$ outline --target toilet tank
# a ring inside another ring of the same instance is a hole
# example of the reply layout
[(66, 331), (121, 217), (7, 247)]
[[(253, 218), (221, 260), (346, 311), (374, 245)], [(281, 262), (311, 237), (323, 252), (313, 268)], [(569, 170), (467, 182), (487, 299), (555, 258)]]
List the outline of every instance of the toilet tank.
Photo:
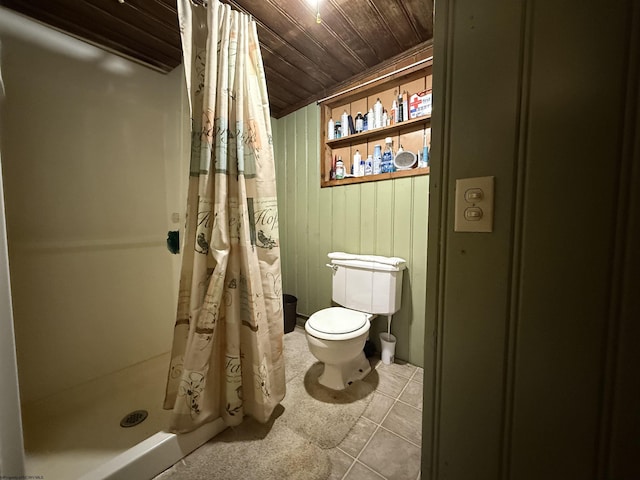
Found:
[(383, 315), (392, 315), (400, 309), (401, 305), (402, 282), (403, 272), (406, 267), (406, 262), (403, 258), (368, 255), (360, 255), (335, 252), (328, 255), (330, 259), (333, 272), (332, 279), (332, 297), (335, 302), (347, 308), (369, 313)]

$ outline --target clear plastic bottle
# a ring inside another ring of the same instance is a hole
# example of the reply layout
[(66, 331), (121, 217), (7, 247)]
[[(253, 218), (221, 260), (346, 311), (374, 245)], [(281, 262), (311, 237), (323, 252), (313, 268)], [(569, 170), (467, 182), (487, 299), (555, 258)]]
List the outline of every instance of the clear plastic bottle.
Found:
[(382, 155), (382, 160), (381, 173), (387, 173), (395, 171), (394, 162), (393, 163), (394, 158), (392, 146), (394, 140), (390, 137), (385, 138), (385, 149)]
[(381, 173), (382, 159), (381, 145), (376, 145), (374, 146), (373, 163), (373, 175)]
[(340, 156), (338, 159), (336, 163), (336, 172), (335, 176), (336, 180), (344, 179), (345, 175), (345, 174), (344, 164)]

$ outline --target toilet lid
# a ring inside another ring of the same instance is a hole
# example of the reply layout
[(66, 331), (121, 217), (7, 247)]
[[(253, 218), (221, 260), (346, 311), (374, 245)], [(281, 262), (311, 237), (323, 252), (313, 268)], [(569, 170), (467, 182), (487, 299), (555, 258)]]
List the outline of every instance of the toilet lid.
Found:
[(368, 314), (340, 307), (331, 307), (319, 311), (315, 313), (309, 318), (307, 322), (312, 329), (318, 332), (330, 335), (340, 335), (354, 332), (364, 327), (368, 322)]

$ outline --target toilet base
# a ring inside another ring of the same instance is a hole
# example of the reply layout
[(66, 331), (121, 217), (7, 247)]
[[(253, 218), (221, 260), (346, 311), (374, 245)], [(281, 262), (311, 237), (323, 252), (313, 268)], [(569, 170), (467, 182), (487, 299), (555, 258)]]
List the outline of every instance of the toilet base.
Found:
[(343, 390), (349, 386), (352, 382), (362, 379), (371, 372), (371, 366), (369, 362), (362, 351), (354, 359), (346, 363), (334, 364), (324, 363), (324, 370), (318, 380), (321, 385), (334, 390)]

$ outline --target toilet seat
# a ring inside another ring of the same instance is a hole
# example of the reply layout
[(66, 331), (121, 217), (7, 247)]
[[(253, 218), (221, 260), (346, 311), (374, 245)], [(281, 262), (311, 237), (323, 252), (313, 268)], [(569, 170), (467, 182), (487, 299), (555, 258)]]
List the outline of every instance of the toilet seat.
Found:
[(316, 338), (328, 340), (346, 340), (357, 337), (367, 332), (370, 327), (370, 314), (340, 307), (331, 307), (319, 311), (315, 313), (309, 318), (305, 324), (305, 328), (306, 332)]

